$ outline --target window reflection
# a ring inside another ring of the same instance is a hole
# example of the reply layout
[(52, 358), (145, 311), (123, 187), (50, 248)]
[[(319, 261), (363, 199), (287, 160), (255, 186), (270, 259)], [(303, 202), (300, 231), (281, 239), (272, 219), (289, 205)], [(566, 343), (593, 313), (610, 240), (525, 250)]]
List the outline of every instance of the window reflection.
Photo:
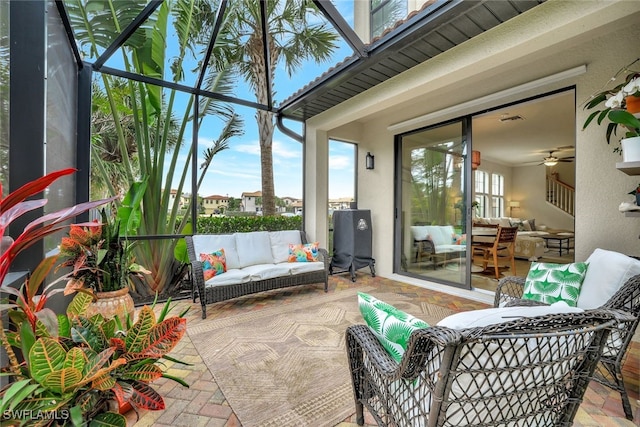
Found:
[(467, 214), (465, 190), (465, 169), (469, 163), (467, 145), (463, 135), (461, 121), (451, 124), (442, 126), (406, 135), (401, 138), (402, 165), (401, 204), (403, 213), (402, 218), (401, 239), (402, 253), (400, 261), (400, 270), (408, 275), (424, 277), (465, 287), (466, 263), (466, 218)]

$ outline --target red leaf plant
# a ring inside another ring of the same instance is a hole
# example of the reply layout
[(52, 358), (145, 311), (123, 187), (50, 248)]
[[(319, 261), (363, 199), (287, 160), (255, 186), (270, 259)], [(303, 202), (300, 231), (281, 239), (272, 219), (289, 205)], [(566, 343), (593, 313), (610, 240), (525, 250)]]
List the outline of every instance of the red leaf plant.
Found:
[[(51, 213), (43, 215), (29, 223), (22, 232), (0, 257), (0, 284), (3, 281), (13, 261), (19, 253), (46, 236), (56, 232), (68, 226), (67, 222), (78, 215), (116, 199), (116, 197), (83, 203)], [(26, 213), (42, 207), (47, 203), (47, 199), (26, 200), (44, 191), (48, 186), (61, 177), (74, 173), (76, 169), (68, 168), (59, 171), (53, 172), (26, 184), (4, 197), (2, 187), (0, 183), (0, 235), (4, 236), (5, 231), (14, 220)]]

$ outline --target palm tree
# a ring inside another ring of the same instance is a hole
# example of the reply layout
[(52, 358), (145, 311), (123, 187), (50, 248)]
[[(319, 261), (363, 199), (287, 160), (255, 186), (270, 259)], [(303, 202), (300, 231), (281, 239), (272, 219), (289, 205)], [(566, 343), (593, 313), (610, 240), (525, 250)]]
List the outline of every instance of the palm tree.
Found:
[[(273, 74), (277, 66), (282, 63), (290, 76), (302, 65), (303, 61), (311, 59), (318, 63), (328, 60), (332, 51), (336, 46), (337, 34), (324, 24), (315, 23), (321, 14), (311, 0), (280, 0), (274, 1), (245, 0), (229, 2), (226, 14), (224, 26), (213, 54), (213, 60), (219, 70), (231, 67), (248, 82), (256, 97), (258, 104), (269, 105), (269, 94), (274, 92)], [(260, 143), (263, 210), (265, 215), (275, 214), (275, 193), (273, 175), (272, 141), (274, 130), (274, 114), (268, 111), (257, 109), (256, 116)], [(269, 63), (265, 63), (261, 18), (261, 5), (266, 6), (268, 55)]]
[[(100, 84), (105, 99), (98, 99), (98, 112), (94, 118), (94, 126), (100, 124), (100, 144), (93, 147), (97, 157), (120, 161), (114, 173), (124, 175), (128, 185), (144, 178), (147, 184), (143, 199), (139, 234), (145, 235), (170, 235), (185, 229), (189, 216), (179, 217), (179, 198), (171, 198), (172, 183), (177, 182), (177, 194), (183, 194), (194, 154), (184, 137), (189, 125), (194, 123), (194, 104), (197, 97), (189, 96), (185, 106), (178, 110), (177, 89), (170, 90), (149, 84), (122, 80), (102, 73)], [(120, 49), (125, 70), (161, 79), (168, 73), (176, 84), (185, 78), (183, 67), (187, 55), (202, 56), (196, 35), (201, 32), (204, 23), (193, 18), (195, 14), (208, 4), (206, 0), (164, 1), (156, 11)], [(65, 4), (82, 49), (90, 49), (93, 57), (108, 46), (147, 4), (146, 0), (119, 1), (115, 0), (69, 0)], [(181, 268), (173, 255), (178, 239), (140, 240), (136, 250), (136, 261), (151, 271), (151, 278), (147, 281), (148, 289), (137, 288), (138, 294), (147, 295), (157, 292), (170, 294), (180, 277)], [(227, 148), (229, 139), (241, 133), (241, 122), (228, 104), (209, 98), (201, 98), (199, 102), (199, 115), (195, 118), (199, 128), (206, 116), (217, 116), (226, 122), (212, 150), (206, 152), (199, 185), (215, 154)], [(229, 94), (231, 74), (223, 70), (207, 74), (202, 89), (223, 94)], [(178, 40), (177, 53), (173, 52), (171, 66), (166, 64), (169, 23), (173, 24)], [(102, 176), (102, 182), (111, 194), (118, 194), (118, 189), (114, 186), (108, 169), (99, 166), (107, 162), (97, 162), (98, 168)], [(107, 124), (99, 121), (108, 116)]]

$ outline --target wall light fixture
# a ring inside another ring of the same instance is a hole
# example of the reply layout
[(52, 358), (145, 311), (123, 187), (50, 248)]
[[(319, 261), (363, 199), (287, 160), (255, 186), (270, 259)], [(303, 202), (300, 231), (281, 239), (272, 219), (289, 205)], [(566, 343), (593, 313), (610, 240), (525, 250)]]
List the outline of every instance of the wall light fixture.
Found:
[(374, 168), (374, 155), (373, 155), (369, 152), (367, 152), (365, 165), (366, 163), (366, 169), (371, 170), (375, 169)]

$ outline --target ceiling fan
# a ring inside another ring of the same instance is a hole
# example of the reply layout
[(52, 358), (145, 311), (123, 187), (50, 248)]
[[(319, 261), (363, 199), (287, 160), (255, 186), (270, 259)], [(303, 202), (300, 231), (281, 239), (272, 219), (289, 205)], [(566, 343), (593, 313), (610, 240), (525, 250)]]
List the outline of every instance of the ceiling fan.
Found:
[(571, 162), (575, 160), (575, 156), (571, 156), (560, 158), (552, 154), (557, 151), (559, 150), (554, 150), (549, 152), (549, 156), (545, 157), (544, 158), (542, 163), (539, 163), (539, 165), (551, 166), (555, 166), (558, 162)]

